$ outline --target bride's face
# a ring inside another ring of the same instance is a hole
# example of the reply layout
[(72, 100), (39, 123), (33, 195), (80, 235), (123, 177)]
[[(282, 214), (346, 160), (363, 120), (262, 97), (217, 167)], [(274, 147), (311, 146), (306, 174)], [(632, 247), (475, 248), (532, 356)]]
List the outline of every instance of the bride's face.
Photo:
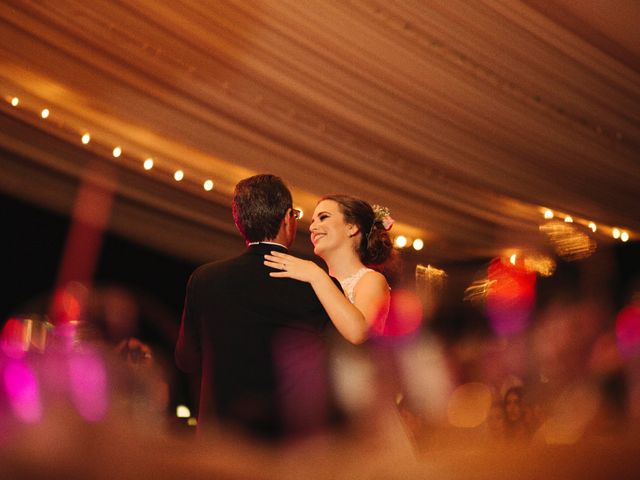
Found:
[(316, 207), (312, 219), (310, 227), (311, 237), (311, 241), (314, 247), (314, 253), (319, 256), (348, 244), (352, 244), (354, 235), (358, 231), (355, 226), (345, 223), (344, 216), (340, 210), (338, 203), (332, 200), (322, 200)]

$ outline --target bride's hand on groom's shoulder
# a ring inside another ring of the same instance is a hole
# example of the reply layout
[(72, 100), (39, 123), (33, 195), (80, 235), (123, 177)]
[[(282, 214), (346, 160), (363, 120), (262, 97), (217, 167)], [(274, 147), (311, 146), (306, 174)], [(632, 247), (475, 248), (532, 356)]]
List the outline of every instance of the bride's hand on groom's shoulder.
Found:
[(270, 272), (270, 276), (281, 278), (290, 278), (305, 282), (312, 283), (322, 277), (325, 273), (318, 265), (311, 261), (301, 259), (291, 255), (276, 251), (272, 251), (271, 254), (264, 255), (264, 264), (269, 267), (273, 268), (278, 271)]

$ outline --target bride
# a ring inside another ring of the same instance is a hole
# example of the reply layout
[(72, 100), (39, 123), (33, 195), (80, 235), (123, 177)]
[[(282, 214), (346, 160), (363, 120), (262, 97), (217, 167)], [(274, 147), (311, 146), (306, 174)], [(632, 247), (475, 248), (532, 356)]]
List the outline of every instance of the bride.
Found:
[[(365, 201), (346, 195), (330, 195), (322, 197), (315, 209), (310, 227), (314, 253), (324, 260), (328, 268), (328, 274), (314, 262), (301, 259), (284, 253), (272, 251), (270, 255), (265, 255), (265, 265), (281, 271), (269, 273), (272, 277), (289, 278), (310, 283), (316, 294), (339, 333), (351, 343), (358, 344), (364, 342), (372, 331), (382, 331), (389, 310), (390, 289), (385, 276), (377, 270), (390, 258), (392, 245), (388, 231), (394, 223), (386, 208), (371, 205)], [(342, 284), (342, 293), (330, 277), (336, 278)]]

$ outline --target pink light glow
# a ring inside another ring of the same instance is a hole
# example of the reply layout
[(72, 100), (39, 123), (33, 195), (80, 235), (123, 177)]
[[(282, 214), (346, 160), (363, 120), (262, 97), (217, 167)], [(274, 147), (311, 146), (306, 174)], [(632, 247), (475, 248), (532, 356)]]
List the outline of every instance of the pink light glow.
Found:
[(619, 349), (624, 356), (640, 353), (640, 305), (632, 305), (621, 310), (616, 319), (616, 335)]
[(381, 325), (374, 325), (373, 329), (374, 335), (381, 335), (385, 337), (397, 337), (410, 334), (418, 330), (422, 322), (423, 316), (423, 310), (421, 301), (417, 294), (413, 291), (400, 289), (392, 291), (389, 313), (385, 323)]
[(42, 417), (43, 411), (37, 379), (32, 370), (27, 364), (20, 360), (15, 360), (8, 363), (4, 369), (3, 376), (6, 392), (14, 414), (21, 420), (27, 423), (34, 423), (39, 421)]
[(68, 361), (70, 385), (73, 403), (81, 416), (88, 421), (96, 422), (102, 420), (107, 412), (108, 406), (107, 375), (105, 366), (101, 357), (95, 351), (85, 351), (83, 352), (72, 352)]
[(5, 354), (9, 357), (18, 359), (24, 357), (25, 353), (25, 349), (23, 345), (24, 324), (18, 319), (14, 318), (10, 318), (5, 324), (2, 330), (2, 334), (0, 336), (0, 347)]
[(518, 333), (526, 328), (535, 302), (535, 291), (536, 275), (521, 268), (504, 263), (499, 259), (494, 259), (488, 269), (488, 276), (489, 280), (495, 281), (487, 295), (486, 310), (492, 327), (498, 335), (510, 335)]

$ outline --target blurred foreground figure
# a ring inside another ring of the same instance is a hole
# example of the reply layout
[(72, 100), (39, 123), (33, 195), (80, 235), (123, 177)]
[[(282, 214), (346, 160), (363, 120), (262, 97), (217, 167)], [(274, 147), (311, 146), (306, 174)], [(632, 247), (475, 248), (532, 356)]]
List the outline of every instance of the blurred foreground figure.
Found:
[(274, 279), (269, 276), (271, 269), (263, 264), (263, 256), (273, 251), (286, 252), (295, 239), (299, 212), (293, 209), (291, 193), (280, 178), (270, 175), (258, 175), (239, 182), (235, 189), (233, 201), (233, 214), (236, 226), (246, 241), (247, 250), (238, 257), (201, 266), (192, 275), (188, 284), (184, 309), (175, 355), (178, 366), (186, 372), (201, 371), (201, 385), (198, 427), (201, 432), (211, 431), (215, 425), (260, 439), (280, 439), (293, 435), (310, 433), (326, 428), (332, 417), (323, 330), (330, 321), (309, 284), (290, 279)]

